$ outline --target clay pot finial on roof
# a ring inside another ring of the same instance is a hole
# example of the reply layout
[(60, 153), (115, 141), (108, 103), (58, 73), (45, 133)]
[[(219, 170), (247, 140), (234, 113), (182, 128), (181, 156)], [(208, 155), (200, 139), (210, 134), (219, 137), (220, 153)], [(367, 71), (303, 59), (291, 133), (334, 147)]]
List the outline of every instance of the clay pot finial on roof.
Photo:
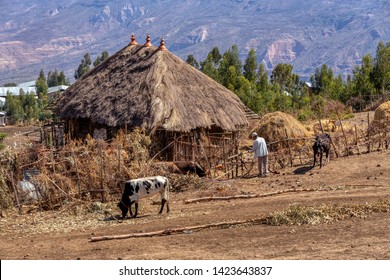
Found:
[(134, 35), (135, 34), (132, 34), (131, 39), (131, 41), (129, 45), (137, 45), (138, 43), (137, 44), (136, 39)]
[(153, 46), (151, 43), (150, 35), (148, 33), (146, 40), (146, 44), (145, 42), (144, 46), (147, 47)]
[(167, 50), (166, 46), (165, 48), (165, 43), (164, 38), (161, 38), (160, 45), (158, 49), (159, 50), (164, 51), (162, 50)]

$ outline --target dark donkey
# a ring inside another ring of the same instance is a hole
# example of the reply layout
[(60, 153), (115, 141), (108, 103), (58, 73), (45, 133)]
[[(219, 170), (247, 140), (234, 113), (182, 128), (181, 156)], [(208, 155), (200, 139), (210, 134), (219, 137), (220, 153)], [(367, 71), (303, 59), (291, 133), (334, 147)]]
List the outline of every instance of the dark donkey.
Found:
[(314, 158), (313, 167), (314, 167), (316, 163), (316, 158), (318, 154), (320, 157), (320, 167), (321, 169), (323, 165), (322, 161), (323, 155), (324, 152), (326, 155), (327, 164), (329, 162), (330, 152), (330, 148), (332, 141), (330, 135), (326, 133), (323, 133), (323, 134), (316, 136), (316, 138), (315, 142), (313, 146)]

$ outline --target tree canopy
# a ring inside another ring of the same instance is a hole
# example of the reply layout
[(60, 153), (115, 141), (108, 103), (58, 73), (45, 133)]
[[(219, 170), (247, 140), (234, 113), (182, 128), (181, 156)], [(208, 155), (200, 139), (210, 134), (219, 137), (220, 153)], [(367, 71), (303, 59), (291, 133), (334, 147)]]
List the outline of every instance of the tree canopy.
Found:
[(380, 42), (377, 47), (376, 58), (368, 54), (362, 57), (361, 64), (355, 67), (352, 74), (347, 76), (345, 82), (341, 75), (335, 75), (332, 69), (325, 64), (318, 67), (310, 78), (310, 84), (295, 74), (292, 65), (284, 63), (277, 64), (271, 69), (267, 69), (265, 64), (259, 62), (254, 49), (250, 49), (243, 62), (241, 62), (238, 46), (234, 45), (225, 52), (221, 54), (218, 48), (214, 47), (208, 54), (204, 60), (199, 62), (191, 55), (187, 57), (187, 62), (231, 90), (236, 93), (247, 106), (257, 113), (261, 115), (271, 111), (280, 110), (286, 111), (296, 114), (299, 118), (304, 119), (323, 116), (326, 112), (327, 103), (336, 101), (342, 103), (346, 106), (350, 106), (355, 110), (362, 110), (380, 95), (384, 96), (390, 89), (390, 42), (386, 43)]
[[(77, 69), (76, 69), (74, 73), (74, 77), (76, 80), (80, 78), (85, 74), (91, 70), (92, 61), (89, 52), (88, 52), (86, 53), (85, 53), (83, 58)], [(101, 53), (102, 54), (97, 56), (93, 63), (93, 67), (95, 67), (102, 63), (109, 57), (109, 53), (105, 50)]]

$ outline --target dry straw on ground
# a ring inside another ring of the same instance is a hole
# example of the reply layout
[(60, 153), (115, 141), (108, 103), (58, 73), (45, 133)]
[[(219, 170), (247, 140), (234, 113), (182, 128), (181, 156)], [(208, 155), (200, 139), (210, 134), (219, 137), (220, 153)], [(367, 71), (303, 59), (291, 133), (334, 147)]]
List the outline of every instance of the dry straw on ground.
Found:
[[(9, 175), (5, 179), (8, 186), (6, 196), (13, 200), (14, 192), (11, 186), (17, 186), (27, 172), (34, 175), (29, 180), (35, 187), (35, 191), (40, 193), (42, 199), (38, 201), (32, 199), (28, 201), (23, 199), (19, 203), (37, 205), (41, 209), (58, 209), (67, 203), (79, 200), (88, 201), (108, 201), (117, 200), (125, 182), (130, 179), (152, 175), (156, 175), (153, 167), (149, 168), (149, 147), (151, 143), (150, 138), (140, 130), (136, 130), (128, 135), (118, 135), (117, 139), (109, 143), (88, 138), (84, 141), (73, 141), (60, 149), (49, 149), (41, 145), (35, 145), (30, 148), (26, 148), (21, 154), (15, 151), (7, 156), (2, 164), (2, 170)], [(8, 162), (7, 170), (4, 168)]]
[(292, 205), (287, 210), (270, 215), (267, 219), (269, 225), (306, 225), (304, 224), (312, 225), (342, 220), (355, 217), (364, 218), (373, 213), (386, 213), (390, 212), (390, 200), (381, 200), (370, 204), (357, 205), (353, 204), (349, 205), (326, 205), (314, 206)]

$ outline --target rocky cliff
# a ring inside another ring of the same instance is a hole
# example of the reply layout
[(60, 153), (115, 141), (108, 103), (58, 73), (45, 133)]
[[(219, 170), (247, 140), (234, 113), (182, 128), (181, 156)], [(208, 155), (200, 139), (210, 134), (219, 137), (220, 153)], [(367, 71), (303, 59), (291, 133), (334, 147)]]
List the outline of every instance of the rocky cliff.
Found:
[(375, 54), (376, 45), (381, 40), (386, 42), (390, 40), (390, 1), (348, 0), (342, 1), (320, 0), (316, 1), (282, 0), (217, 0), (213, 1), (197, 0), (178, 1), (168, 0), (94, 0), (18, 0), (14, 1), (2, 1), (2, 9), (0, 13), (0, 83), (25, 81), (36, 78), (41, 68), (47, 71), (56, 69), (65, 71), (68, 78), (72, 76), (85, 52), (89, 52), (93, 58), (106, 49), (111, 55), (129, 43), (131, 33), (136, 34), (138, 42), (143, 43), (147, 34), (151, 35), (153, 44), (157, 44), (163, 36), (169, 50), (184, 59), (191, 53), (199, 60), (203, 60), (209, 51), (216, 46), (223, 52), (234, 44), (238, 44), (243, 60), (251, 47), (256, 50), (259, 61), (264, 61), (269, 69), (280, 63), (291, 63), (294, 67), (294, 72), (307, 77), (314, 73), (315, 69), (325, 63), (337, 73), (349, 74), (365, 53)]

